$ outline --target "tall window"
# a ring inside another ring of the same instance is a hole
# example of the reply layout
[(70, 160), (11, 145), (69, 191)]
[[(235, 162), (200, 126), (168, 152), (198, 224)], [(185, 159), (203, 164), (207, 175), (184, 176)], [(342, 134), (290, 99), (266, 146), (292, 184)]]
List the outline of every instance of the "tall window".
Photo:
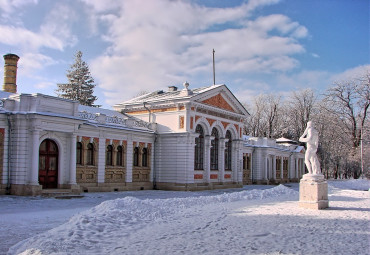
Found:
[(147, 167), (148, 165), (148, 150), (147, 148), (143, 148), (142, 155), (142, 165), (143, 167)]
[(87, 146), (87, 160), (86, 164), (89, 165), (94, 165), (94, 145), (91, 143), (90, 142)]
[(211, 170), (218, 170), (218, 155), (219, 151), (218, 149), (219, 141), (219, 137), (218, 132), (216, 128), (213, 128), (212, 130), (212, 134), (211, 134), (214, 138), (211, 142), (211, 147), (212, 145), (210, 152), (211, 161), (211, 165), (210, 166)]
[(225, 170), (231, 170), (232, 162), (232, 139), (230, 131), (227, 131), (226, 134), (225, 138), (229, 140), (225, 143)]
[(243, 170), (247, 170), (248, 169), (247, 166), (247, 154), (243, 154)]
[(197, 170), (203, 170), (204, 151), (204, 133), (203, 129), (201, 125), (197, 125), (195, 132), (199, 134), (199, 137), (195, 138), (195, 155), (194, 159), (195, 159), (194, 163), (195, 163), (194, 169)]
[(133, 157), (134, 155), (133, 164), (135, 166), (139, 166), (139, 149), (140, 148), (136, 147), (134, 149), (134, 153)]
[(81, 142), (77, 142), (76, 147), (76, 164), (82, 164), (82, 144)]
[(118, 146), (117, 148), (116, 161), (116, 165), (119, 166), (123, 166), (123, 148), (122, 146)]
[(106, 151), (106, 165), (110, 165), (109, 166), (113, 165), (113, 159), (112, 161), (113, 155), (113, 147), (112, 145), (108, 145)]
[(251, 154), (248, 153), (247, 156), (247, 169), (250, 170), (251, 170)]

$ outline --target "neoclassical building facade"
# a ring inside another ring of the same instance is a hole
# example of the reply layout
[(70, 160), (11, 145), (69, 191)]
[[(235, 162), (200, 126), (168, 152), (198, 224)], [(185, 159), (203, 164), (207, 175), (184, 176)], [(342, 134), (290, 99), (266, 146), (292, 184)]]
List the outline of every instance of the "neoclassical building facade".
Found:
[(243, 136), (243, 126), (250, 115), (225, 84), (191, 89), (187, 82), (181, 90), (174, 86), (169, 87), (168, 91), (157, 91), (114, 105), (112, 110), (83, 106), (77, 102), (43, 94), (27, 94), (17, 93), (16, 77), (18, 56), (8, 53), (4, 58), (5, 62), (3, 91), (0, 92), (0, 194), (31, 195), (39, 195), (54, 189), (71, 193), (152, 189), (183, 190), (197, 190), (239, 187), (243, 185), (255, 183), (277, 183), (298, 181), (304, 172), (303, 160), (304, 147), (292, 144), (279, 144), (274, 140), (263, 138), (254, 138)]

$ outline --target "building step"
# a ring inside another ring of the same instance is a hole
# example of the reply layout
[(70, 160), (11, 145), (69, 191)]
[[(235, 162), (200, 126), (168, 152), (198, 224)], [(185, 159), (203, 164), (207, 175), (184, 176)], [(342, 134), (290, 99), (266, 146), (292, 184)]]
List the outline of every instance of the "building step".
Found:
[(53, 197), (57, 199), (66, 199), (77, 198), (81, 198), (84, 196), (77, 194), (70, 189), (43, 189), (42, 192), (41, 196), (44, 197)]

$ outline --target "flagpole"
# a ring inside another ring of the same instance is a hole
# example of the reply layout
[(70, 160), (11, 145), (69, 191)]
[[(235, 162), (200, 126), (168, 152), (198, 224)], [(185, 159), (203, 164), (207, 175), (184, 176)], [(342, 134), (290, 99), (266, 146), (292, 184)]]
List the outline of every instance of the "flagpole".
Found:
[(215, 85), (215, 51), (213, 48), (213, 85)]

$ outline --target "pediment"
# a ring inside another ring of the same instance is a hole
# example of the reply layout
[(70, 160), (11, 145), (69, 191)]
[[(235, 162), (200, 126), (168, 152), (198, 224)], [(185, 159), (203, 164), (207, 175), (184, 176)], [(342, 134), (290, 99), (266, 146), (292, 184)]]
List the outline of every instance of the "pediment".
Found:
[(222, 95), (221, 93), (220, 93), (216, 95), (206, 99), (202, 101), (199, 102), (205, 104), (206, 104), (217, 107), (218, 108), (226, 110), (233, 112), (236, 112), (232, 106), (228, 103)]

